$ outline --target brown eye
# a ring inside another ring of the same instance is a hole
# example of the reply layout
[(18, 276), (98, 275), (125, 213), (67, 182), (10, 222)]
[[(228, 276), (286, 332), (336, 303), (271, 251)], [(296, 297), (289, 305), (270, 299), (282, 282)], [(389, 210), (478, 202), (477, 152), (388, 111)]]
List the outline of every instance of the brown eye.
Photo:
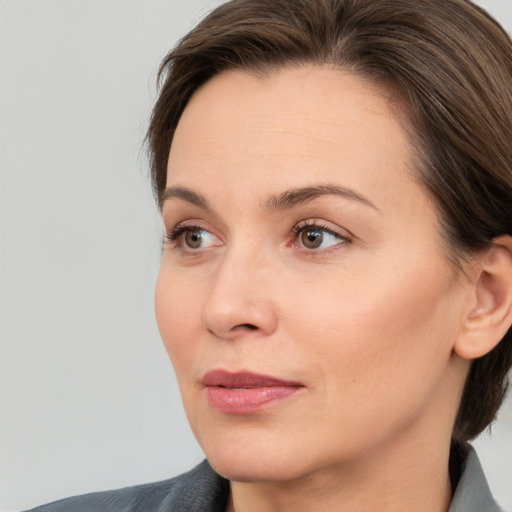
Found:
[(207, 230), (197, 226), (179, 226), (173, 230), (173, 234), (166, 237), (167, 241), (175, 247), (185, 249), (196, 251), (222, 245), (222, 242), (217, 237)]
[(307, 229), (302, 231), (300, 235), (300, 240), (302, 245), (306, 248), (311, 249), (315, 249), (321, 246), (324, 238), (322, 231), (315, 229)]
[(326, 227), (312, 223), (300, 226), (294, 227), (297, 245), (308, 250), (321, 250), (336, 246), (336, 245), (350, 243), (350, 239)]
[(195, 229), (193, 230), (187, 230), (184, 234), (184, 242), (189, 248), (194, 249), (202, 248), (201, 247), (203, 240), (203, 230), (199, 229)]

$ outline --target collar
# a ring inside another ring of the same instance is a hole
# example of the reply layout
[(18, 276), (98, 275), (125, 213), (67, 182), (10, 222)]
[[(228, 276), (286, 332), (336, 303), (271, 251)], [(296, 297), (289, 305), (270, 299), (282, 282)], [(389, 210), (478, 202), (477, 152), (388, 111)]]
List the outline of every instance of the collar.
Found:
[(475, 450), (471, 445), (468, 444), (463, 446), (461, 451), (456, 452), (453, 448), (450, 464), (451, 467), (455, 465), (453, 459), (455, 457), (463, 457), (459, 459), (460, 477), (456, 486), (449, 512), (503, 512), (492, 496), (481, 465)]

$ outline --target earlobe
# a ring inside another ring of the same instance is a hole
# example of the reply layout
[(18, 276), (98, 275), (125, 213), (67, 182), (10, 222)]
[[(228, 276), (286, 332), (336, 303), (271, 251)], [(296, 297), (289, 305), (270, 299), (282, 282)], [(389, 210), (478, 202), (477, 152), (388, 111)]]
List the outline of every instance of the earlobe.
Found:
[(473, 287), (473, 305), (463, 320), (464, 325), (455, 342), (454, 351), (461, 357), (465, 359), (475, 359), (481, 357), (491, 351), (501, 340), (512, 325), (512, 237), (507, 235), (496, 238), (491, 246), (479, 255), (477, 266), (476, 277)]

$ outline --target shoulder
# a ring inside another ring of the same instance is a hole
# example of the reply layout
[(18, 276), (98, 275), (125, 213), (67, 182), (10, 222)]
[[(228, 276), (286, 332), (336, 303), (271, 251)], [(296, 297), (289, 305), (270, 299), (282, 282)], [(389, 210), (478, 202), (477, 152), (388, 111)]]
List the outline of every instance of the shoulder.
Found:
[(190, 471), (168, 480), (110, 491), (87, 494), (61, 500), (35, 508), (28, 512), (95, 512), (99, 511), (106, 512), (176, 512), (180, 511), (195, 512), (224, 512), (227, 500), (229, 487), (228, 481), (216, 474), (206, 460)]
[(490, 512), (504, 512), (494, 499), (487, 482), (481, 465), (476, 452), (471, 445), (465, 445), (465, 460), (461, 461), (460, 474), (460, 478), (457, 484), (451, 506), (448, 512), (479, 512), (483, 511)]

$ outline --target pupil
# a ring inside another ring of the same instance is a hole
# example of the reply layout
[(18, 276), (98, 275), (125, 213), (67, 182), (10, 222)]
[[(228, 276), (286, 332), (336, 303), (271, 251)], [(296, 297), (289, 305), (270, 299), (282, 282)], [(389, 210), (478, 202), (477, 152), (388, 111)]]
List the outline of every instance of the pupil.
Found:
[(319, 247), (322, 243), (323, 239), (323, 234), (316, 230), (312, 231), (307, 231), (303, 232), (302, 237), (302, 241), (305, 247), (310, 248), (315, 248)]

